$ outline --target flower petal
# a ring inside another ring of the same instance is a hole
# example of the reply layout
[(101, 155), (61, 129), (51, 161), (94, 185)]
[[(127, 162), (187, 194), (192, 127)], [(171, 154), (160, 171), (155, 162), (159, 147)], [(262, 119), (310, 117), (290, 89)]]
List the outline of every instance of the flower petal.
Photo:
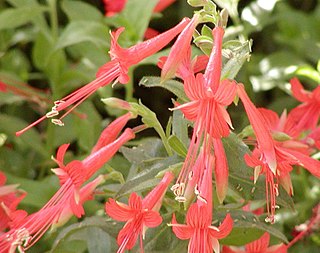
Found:
[(221, 239), (229, 235), (232, 230), (233, 226), (233, 220), (230, 214), (228, 213), (226, 216), (226, 217), (222, 223), (218, 228), (219, 231), (216, 229), (209, 227), (210, 228), (209, 232), (211, 236), (217, 239)]
[(184, 240), (190, 239), (193, 234), (193, 230), (190, 226), (182, 224), (178, 224), (175, 217), (175, 214), (173, 214), (171, 225), (174, 233), (179, 239)]
[(214, 146), (215, 164), (214, 169), (215, 169), (214, 173), (215, 173), (217, 195), (220, 203), (222, 203), (226, 195), (228, 187), (228, 166), (226, 157), (223, 145), (221, 139), (214, 139), (213, 142)]
[(129, 206), (122, 203), (119, 203), (114, 200), (115, 199), (109, 198), (108, 202), (106, 202), (105, 206), (105, 210), (108, 215), (112, 218), (119, 221), (126, 221), (131, 219), (134, 217), (135, 213)]
[(296, 78), (292, 78), (290, 81), (292, 93), (295, 98), (299, 101), (302, 102), (306, 102), (310, 100), (310, 92), (306, 91), (303, 87), (299, 80)]
[(244, 106), (250, 122), (254, 130), (259, 147), (259, 148), (264, 155), (265, 160), (274, 174), (276, 173), (277, 163), (274, 145), (273, 140), (270, 133), (270, 129), (267, 128), (267, 125), (264, 119), (260, 113), (251, 101), (248, 96), (244, 89), (243, 84), (238, 84), (238, 94)]
[(265, 252), (268, 247), (269, 243), (270, 237), (269, 233), (265, 232), (259, 239), (252, 242), (246, 245), (246, 252), (258, 252), (260, 253)]

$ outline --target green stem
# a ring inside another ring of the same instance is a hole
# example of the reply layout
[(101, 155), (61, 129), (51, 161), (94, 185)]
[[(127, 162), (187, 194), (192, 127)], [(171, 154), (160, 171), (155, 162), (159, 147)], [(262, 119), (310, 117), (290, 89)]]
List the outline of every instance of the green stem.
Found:
[(57, 7), (57, 0), (48, 0), (48, 4), (50, 9), (50, 22), (52, 34), (52, 36), (55, 40), (57, 39), (59, 34), (58, 27)]
[(134, 102), (133, 95), (133, 87), (134, 83), (133, 76), (134, 78), (133, 73), (133, 68), (129, 68), (128, 73), (129, 78), (129, 82), (123, 86), (125, 86), (125, 100), (128, 102)]

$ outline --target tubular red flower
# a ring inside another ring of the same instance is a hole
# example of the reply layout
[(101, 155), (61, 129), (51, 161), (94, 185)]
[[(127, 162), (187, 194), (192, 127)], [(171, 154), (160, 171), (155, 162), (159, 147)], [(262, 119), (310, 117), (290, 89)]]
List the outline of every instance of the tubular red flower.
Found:
[(174, 214), (173, 216), (171, 224), (173, 231), (178, 238), (182, 240), (190, 239), (188, 247), (188, 252), (193, 253), (210, 253), (213, 251), (216, 253), (220, 253), (220, 248), (218, 240), (223, 238), (227, 236), (232, 231), (233, 221), (230, 215), (231, 214), (227, 214), (225, 219), (219, 227), (215, 227), (211, 225), (211, 212), (204, 206), (200, 206), (196, 204), (191, 205), (188, 211), (186, 219), (186, 224), (178, 224), (176, 220)]
[(122, 48), (117, 44), (117, 39), (124, 28), (120, 28), (111, 34), (112, 39), (111, 44), (110, 55), (112, 60), (104, 65), (98, 70), (96, 79), (86, 85), (63, 98), (61, 100), (55, 101), (51, 111), (36, 121), (20, 131), (16, 132), (17, 137), (18, 136), (47, 118), (51, 118), (59, 115), (59, 112), (71, 106), (69, 110), (58, 119), (52, 119), (52, 123), (62, 126), (64, 125), (62, 119), (71, 112), (74, 108), (80, 104), (99, 88), (109, 84), (113, 81), (118, 81), (121, 83), (127, 83), (129, 79), (127, 73), (129, 67), (136, 64), (160, 50), (165, 46), (178, 34), (187, 26), (190, 20), (185, 17), (179, 24), (167, 31), (153, 38), (137, 44), (127, 49)]
[(238, 249), (235, 247), (230, 247), (224, 246), (222, 252), (223, 253), (287, 253), (287, 249), (288, 247), (286, 245), (282, 244), (275, 245), (268, 247), (270, 239), (270, 237), (269, 233), (265, 232), (259, 239), (247, 244), (246, 243), (245, 250), (242, 250)]
[(243, 84), (239, 84), (237, 87), (238, 94), (245, 108), (248, 117), (253, 129), (255, 133), (259, 148), (262, 152), (263, 158), (269, 166), (273, 173), (275, 174), (277, 163), (275, 155), (275, 150), (273, 142), (270, 131), (267, 127), (264, 119), (260, 113), (251, 101), (245, 91)]
[(319, 120), (320, 114), (320, 87), (315, 88), (312, 92), (305, 90), (302, 85), (296, 77), (290, 80), (291, 85), (292, 93), (295, 98), (302, 103), (291, 111), (288, 116), (288, 118), (291, 122), (291, 131), (295, 131), (295, 136), (300, 135), (301, 131), (308, 130), (314, 130), (316, 127)]
[(189, 49), (193, 33), (200, 20), (200, 16), (196, 14), (195, 14), (191, 20), (191, 21), (184, 29), (178, 37), (176, 41), (172, 47), (168, 56), (162, 69), (161, 76), (161, 80), (166, 80), (172, 77), (173, 77), (182, 61)]
[[(184, 80), (184, 87), (186, 94), (192, 101), (178, 106), (174, 109), (180, 109), (186, 118), (194, 122), (194, 129), (187, 156), (176, 183), (172, 188), (178, 201), (185, 201), (184, 188), (188, 188), (188, 194), (190, 194), (190, 186), (186, 185), (190, 178), (192, 178), (192, 185), (198, 184), (192, 177), (196, 174), (199, 181), (201, 181), (201, 169), (193, 169), (196, 163), (198, 168), (198, 164), (206, 165), (210, 163), (214, 166), (212, 162), (212, 156), (215, 159), (221, 159), (219, 165), (217, 161), (215, 168), (216, 184), (219, 201), (222, 202), (226, 194), (228, 173), (227, 162), (221, 141), (221, 138), (229, 135), (232, 125), (230, 117), (225, 107), (231, 104), (236, 94), (237, 84), (233, 81), (227, 79), (220, 81), (221, 67), (221, 56), (223, 33), (222, 27), (216, 27), (212, 32), (215, 37), (213, 49), (204, 75), (200, 73), (194, 76), (193, 69), (190, 59), (190, 50), (186, 53), (178, 71), (181, 76)], [(204, 155), (199, 156), (203, 161), (197, 163), (197, 157), (201, 152), (202, 147)], [(214, 157), (211, 153), (214, 148)]]
[(174, 175), (170, 172), (166, 172), (163, 178), (160, 182), (143, 200), (135, 193), (130, 194), (128, 205), (118, 202), (110, 198), (105, 206), (105, 210), (108, 215), (112, 218), (119, 221), (126, 221), (126, 223), (122, 230), (119, 232), (117, 240), (119, 246), (118, 253), (121, 253), (125, 251), (125, 249), (129, 249), (133, 248), (138, 237), (140, 234), (140, 245), (142, 252), (143, 250), (142, 239), (144, 238), (144, 234), (147, 227), (155, 227), (161, 225), (162, 219), (158, 212), (160, 208), (163, 197), (168, 186), (174, 177)]

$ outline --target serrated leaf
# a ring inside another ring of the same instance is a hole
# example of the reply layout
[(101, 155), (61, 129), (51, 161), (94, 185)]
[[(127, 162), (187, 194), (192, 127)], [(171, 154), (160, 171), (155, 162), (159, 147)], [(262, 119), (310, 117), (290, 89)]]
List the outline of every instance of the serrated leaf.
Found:
[(60, 49), (69, 46), (83, 42), (90, 42), (100, 48), (104, 48), (106, 49), (109, 45), (108, 32), (108, 28), (104, 25), (98, 22), (94, 21), (88, 21), (81, 20), (77, 21), (74, 21), (68, 24), (62, 33), (56, 45), (56, 49)]
[(189, 100), (184, 91), (184, 88), (182, 83), (174, 80), (169, 80), (161, 83), (161, 78), (159, 77), (145, 76), (147, 77), (143, 77), (139, 83), (139, 85), (142, 85), (146, 87), (160, 87), (164, 88), (168, 90), (174, 94), (180, 99), (184, 102), (188, 102)]
[(66, 14), (71, 21), (78, 20), (86, 20), (84, 21), (93, 20), (98, 21), (103, 19), (103, 16), (101, 12), (97, 9), (91, 5), (87, 3), (79, 1), (76, 1), (64, 0), (61, 5), (62, 9)]
[(179, 140), (177, 136), (173, 135), (172, 135), (168, 138), (168, 142), (171, 147), (176, 153), (182, 157), (186, 157), (188, 149), (187, 151), (187, 149), (181, 141)]
[(48, 8), (40, 6), (23, 6), (25, 7), (15, 8), (9, 8), (5, 10), (3, 10), (0, 14), (0, 30), (5, 29), (11, 29), (19, 27), (19, 26), (24, 25), (32, 21), (37, 16), (48, 10)]

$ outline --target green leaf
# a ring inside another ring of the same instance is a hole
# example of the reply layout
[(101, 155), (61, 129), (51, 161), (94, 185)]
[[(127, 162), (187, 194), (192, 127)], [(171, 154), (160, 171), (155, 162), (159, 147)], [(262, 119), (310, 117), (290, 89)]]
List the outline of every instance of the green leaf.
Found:
[(82, 113), (87, 116), (84, 120), (78, 117), (74, 117), (74, 130), (73, 130), (76, 134), (77, 136), (81, 136), (78, 141), (79, 141), (79, 146), (86, 151), (90, 151), (94, 145), (98, 138), (102, 130), (101, 127), (101, 118), (91, 101), (85, 101), (81, 106), (81, 113)]
[[(55, 253), (66, 252), (64, 251), (68, 244), (73, 245), (75, 241), (81, 241), (85, 243), (90, 253), (103, 252), (113, 252), (111, 247), (112, 237), (116, 236), (117, 231), (119, 230), (119, 226), (115, 226), (114, 222), (107, 221), (105, 218), (99, 217), (90, 217), (81, 222), (71, 225), (62, 230), (57, 237), (50, 252)], [(69, 251), (72, 252), (80, 252), (75, 249), (75, 251)], [(72, 250), (72, 247), (67, 249)]]
[(0, 114), (0, 132), (5, 133), (11, 141), (23, 146), (23, 145), (30, 149), (30, 148), (36, 151), (41, 155), (44, 157), (48, 157), (48, 155), (46, 151), (43, 147), (40, 135), (39, 134), (35, 129), (31, 129), (27, 132), (19, 137), (15, 137), (15, 132), (20, 130), (24, 128), (27, 124), (27, 123), (18, 118), (11, 116), (3, 114)]
[(121, 13), (121, 17), (128, 21), (126, 28), (131, 32), (131, 33), (134, 37), (133, 41), (137, 41), (142, 39), (145, 32), (149, 24), (152, 15), (152, 11), (156, 5), (158, 1), (156, 0), (128, 0), (124, 9)]
[(70, 21), (78, 20), (82, 20), (89, 21), (89, 20), (94, 21), (100, 21), (104, 18), (103, 17), (102, 13), (97, 9), (91, 5), (87, 3), (79, 1), (76, 1), (64, 0), (61, 5), (62, 9), (67, 15)]
[(172, 133), (177, 136), (182, 143), (187, 147), (189, 146), (188, 127), (188, 122), (185, 118), (181, 110), (174, 110), (173, 112), (172, 129)]
[(143, 170), (139, 174), (128, 180), (121, 188), (116, 195), (116, 197), (127, 195), (133, 192), (138, 192), (149, 189), (155, 187), (159, 183), (159, 179), (155, 178), (161, 171), (174, 167), (177, 163), (181, 162), (181, 160), (175, 156), (165, 158), (156, 158), (145, 161), (138, 166)]
[(148, 160), (154, 158), (161, 158), (166, 156), (166, 153), (161, 140), (157, 138), (144, 138), (139, 144), (139, 145), (133, 148), (124, 147), (124, 146), (120, 148), (120, 150), (126, 159), (131, 163), (137, 164), (141, 163), (146, 160)]
[(75, 21), (68, 24), (60, 36), (55, 49), (59, 49), (79, 43), (84, 42), (90, 42), (98, 47), (106, 50), (109, 45), (108, 31), (108, 27), (98, 22), (94, 21), (83, 20)]
[(48, 10), (48, 8), (40, 6), (24, 6), (26, 7), (14, 8), (9, 8), (5, 10), (0, 13), (0, 30), (3, 29), (12, 29), (26, 24), (34, 20), (34, 18), (43, 13), (43, 12)]
[[(239, 210), (231, 210), (230, 213), (234, 222), (233, 228), (231, 233), (225, 238), (219, 240), (222, 244), (238, 246), (241, 246), (258, 239), (264, 232), (268, 232), (272, 236), (282, 241), (283, 242), (288, 243), (286, 236), (277, 229), (271, 226), (266, 224), (265, 222), (261, 222), (258, 217), (250, 212), (247, 212)], [(225, 218), (226, 214), (225, 212), (217, 212), (214, 217), (221, 221)], [(216, 226), (218, 224), (212, 224)]]
[(6, 173), (7, 179), (9, 184), (14, 184), (19, 183), (19, 188), (27, 192), (26, 197), (22, 201), (22, 203), (39, 208), (43, 207), (55, 193), (58, 189), (59, 185), (57, 177), (53, 175), (47, 177), (41, 181), (36, 181), (20, 177), (17, 177), (9, 173)]
[[(266, 200), (265, 184), (264, 177), (260, 175), (260, 177), (256, 184), (254, 184), (251, 178), (253, 177), (253, 169), (247, 166), (243, 158), (245, 154), (250, 153), (249, 149), (235, 134), (231, 133), (228, 137), (223, 139), (223, 142), (228, 162), (229, 170), (229, 187), (234, 193), (238, 194), (247, 200), (253, 199), (254, 200)], [(292, 199), (280, 186), (280, 193), (276, 200), (278, 204), (284, 207), (294, 210), (294, 204)]]
[(142, 85), (146, 87), (160, 87), (164, 88), (168, 90), (174, 94), (180, 99), (184, 102), (188, 102), (189, 100), (184, 91), (184, 88), (182, 83), (174, 80), (169, 80), (161, 83), (161, 78), (159, 77), (145, 76), (147, 77), (143, 77), (139, 83), (139, 85)]
[(320, 84), (320, 75), (319, 71), (318, 71), (314, 69), (310, 66), (299, 66), (295, 72), (295, 74), (301, 76), (306, 77), (314, 81), (318, 84)]
[(179, 139), (177, 136), (173, 135), (172, 135), (168, 138), (168, 142), (171, 147), (176, 153), (182, 157), (186, 157), (188, 151), (186, 147), (184, 145)]
[(168, 155), (172, 155), (172, 152), (170, 147), (165, 133), (158, 119), (157, 118), (156, 114), (147, 107), (143, 105), (141, 101), (139, 101), (139, 103), (140, 104), (131, 102), (130, 104), (132, 108), (132, 112), (141, 116), (142, 118), (142, 122), (147, 125), (147, 126), (155, 129), (155, 130), (159, 135), (168, 154)]
[(245, 62), (249, 60), (250, 59), (250, 55), (252, 43), (252, 41), (247, 41), (243, 42), (237, 41), (228, 41), (228, 42), (224, 44), (223, 55), (227, 57), (227, 61), (224, 65), (222, 69), (221, 75), (221, 79), (234, 79), (237, 74)]

